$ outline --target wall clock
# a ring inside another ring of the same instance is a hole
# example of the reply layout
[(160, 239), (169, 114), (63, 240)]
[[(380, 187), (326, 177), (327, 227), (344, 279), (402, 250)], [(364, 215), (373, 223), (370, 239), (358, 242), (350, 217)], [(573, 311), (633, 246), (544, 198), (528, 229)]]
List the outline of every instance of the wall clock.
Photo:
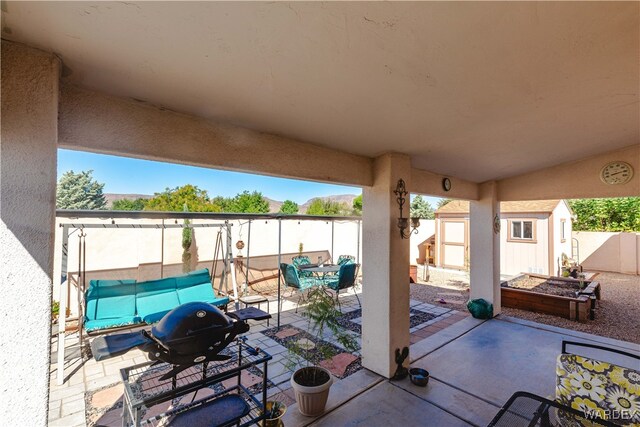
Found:
[(446, 191), (450, 191), (451, 189), (451, 182), (449, 178), (443, 178), (442, 182), (442, 186), (445, 192)]
[(630, 181), (633, 176), (634, 171), (632, 167), (629, 163), (622, 161), (614, 161), (605, 165), (601, 170), (600, 174), (600, 178), (604, 183), (612, 185), (620, 184), (624, 184)]

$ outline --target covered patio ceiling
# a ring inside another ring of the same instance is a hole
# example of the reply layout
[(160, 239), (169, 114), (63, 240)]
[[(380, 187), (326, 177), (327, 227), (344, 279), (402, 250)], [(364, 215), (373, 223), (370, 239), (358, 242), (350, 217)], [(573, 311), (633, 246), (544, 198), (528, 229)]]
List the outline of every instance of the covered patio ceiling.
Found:
[(370, 157), (393, 150), (409, 154), (414, 167), (479, 182), (518, 175), (542, 168), (640, 143), (639, 101), (640, 4), (636, 2), (390, 3), (305, 3), (63, 2), (7, 2), (2, 5), (2, 37), (58, 53), (64, 63), (63, 78), (67, 82), (118, 96), (139, 99), (174, 110)]

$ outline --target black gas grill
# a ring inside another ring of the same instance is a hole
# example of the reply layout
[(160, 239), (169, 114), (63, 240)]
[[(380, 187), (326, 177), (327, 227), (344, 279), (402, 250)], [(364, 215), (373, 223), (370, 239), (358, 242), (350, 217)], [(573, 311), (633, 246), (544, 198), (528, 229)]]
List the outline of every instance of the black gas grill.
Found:
[(190, 302), (182, 305), (167, 313), (149, 332), (145, 330), (99, 337), (92, 341), (91, 346), (94, 358), (98, 361), (123, 354), (134, 348), (139, 348), (148, 354), (150, 360), (174, 364), (173, 369), (162, 378), (169, 378), (196, 364), (211, 361), (221, 361), (229, 359), (229, 356), (219, 353), (226, 347), (240, 334), (248, 332), (250, 328), (247, 320), (263, 320), (271, 317), (268, 313), (252, 307), (226, 314), (211, 304), (200, 302)]

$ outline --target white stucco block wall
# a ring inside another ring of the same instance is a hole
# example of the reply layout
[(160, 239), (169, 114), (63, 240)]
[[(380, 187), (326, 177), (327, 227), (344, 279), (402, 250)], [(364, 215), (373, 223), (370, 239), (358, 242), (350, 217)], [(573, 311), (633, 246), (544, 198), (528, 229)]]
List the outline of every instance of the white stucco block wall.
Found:
[(628, 274), (640, 274), (640, 233), (606, 232), (591, 232), (579, 231), (573, 233), (573, 237), (578, 240), (579, 256), (579, 260), (584, 269), (591, 270), (616, 272)]
[(1, 108), (2, 127), (1, 132), (0, 254), (3, 295), (1, 318), (2, 332), (0, 339), (0, 412), (3, 426), (42, 426), (47, 424), (51, 319), (51, 283), (55, 205), (58, 84), (60, 63), (54, 55), (2, 40), (1, 87), (2, 91)]

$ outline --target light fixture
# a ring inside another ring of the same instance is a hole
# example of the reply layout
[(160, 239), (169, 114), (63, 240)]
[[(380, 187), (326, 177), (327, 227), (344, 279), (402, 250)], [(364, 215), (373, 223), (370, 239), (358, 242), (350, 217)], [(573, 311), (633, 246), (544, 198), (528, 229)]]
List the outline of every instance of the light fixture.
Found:
[(407, 192), (404, 180), (400, 179), (399, 178), (396, 188), (393, 192), (396, 196), (396, 199), (399, 205), (400, 212), (400, 216), (398, 219), (398, 227), (400, 231), (401, 238), (406, 239), (410, 238), (410, 234), (417, 234), (418, 232), (417, 228), (420, 226), (419, 218), (410, 218), (411, 226), (410, 231), (406, 231), (409, 229), (409, 218), (403, 218), (403, 208), (406, 201)]

